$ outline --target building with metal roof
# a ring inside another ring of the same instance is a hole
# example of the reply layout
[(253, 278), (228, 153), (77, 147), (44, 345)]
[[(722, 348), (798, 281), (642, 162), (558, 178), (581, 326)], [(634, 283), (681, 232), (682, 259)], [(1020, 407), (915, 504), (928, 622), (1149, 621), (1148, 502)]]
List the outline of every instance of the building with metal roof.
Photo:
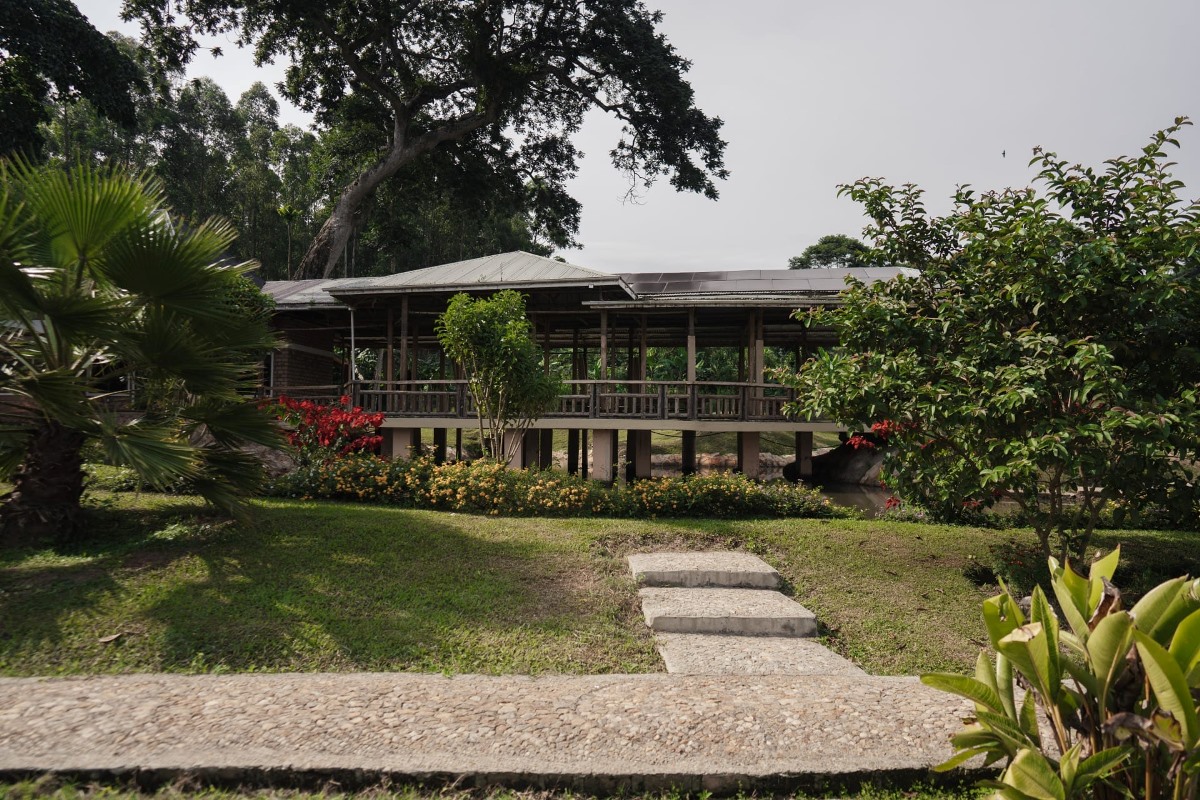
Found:
[[(685, 472), (694, 460), (696, 431), (737, 431), (744, 471), (756, 471), (758, 435), (764, 431), (794, 431), (801, 474), (810, 455), (813, 431), (837, 429), (826, 421), (792, 419), (783, 410), (791, 391), (773, 382), (765, 370), (765, 348), (790, 355), (795, 364), (817, 349), (834, 343), (832, 332), (805, 326), (795, 316), (798, 309), (836, 304), (849, 279), (868, 283), (916, 273), (902, 268), (607, 273), (523, 252), (511, 252), (374, 278), (266, 282), (263, 288), (276, 302), (274, 325), (283, 342), (271, 361), (268, 392), (313, 397), (353, 395), (358, 406), (385, 412), (391, 450), (400, 455), (419, 442), (419, 430), (433, 428), (438, 458), (445, 455), (446, 431), (469, 427), (476, 418), (462, 377), (439, 349), (433, 323), (455, 294), (487, 295), (506, 288), (521, 291), (548, 369), (558, 368), (567, 388), (558, 408), (534, 424), (521, 463), (547, 463), (551, 431), (564, 428), (571, 432), (570, 465), (587, 467), (587, 440), (591, 432), (592, 476), (612, 480), (618, 430), (627, 431), (630, 476), (649, 476), (649, 431), (666, 429), (683, 432)], [(716, 381), (698, 373), (698, 356), (711, 347), (737, 350), (737, 380)], [(648, 357), (673, 349), (681, 355), (679, 374), (651, 381)], [(356, 354), (365, 349), (377, 353), (373, 375), (355, 373)]]

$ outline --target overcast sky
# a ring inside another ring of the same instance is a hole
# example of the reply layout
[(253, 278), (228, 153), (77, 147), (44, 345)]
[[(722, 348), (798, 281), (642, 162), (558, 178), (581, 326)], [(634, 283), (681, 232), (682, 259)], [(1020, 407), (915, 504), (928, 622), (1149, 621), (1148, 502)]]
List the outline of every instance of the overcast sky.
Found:
[[(584, 248), (560, 253), (574, 264), (615, 271), (784, 268), (788, 259), (827, 233), (860, 234), (865, 222), (855, 203), (836, 197), (836, 185), (869, 175), (924, 186), (931, 210), (945, 210), (956, 183), (969, 183), (981, 190), (1030, 184), (1030, 149), (1039, 144), (1065, 158), (1092, 164), (1135, 151), (1178, 114), (1200, 118), (1198, 98), (1200, 6), (1195, 0), (1012, 0), (1003, 3), (968, 0), (840, 0), (646, 0), (666, 13), (662, 29), (693, 66), (689, 76), (702, 109), (724, 120), (730, 178), (722, 184), (720, 201), (675, 193), (664, 181), (635, 205), (621, 203), (627, 184), (606, 159), (620, 129), (600, 113), (592, 114), (576, 142), (588, 156), (572, 190), (584, 207), (579, 239)], [(282, 67), (256, 69), (249, 54), (223, 41), (223, 58), (197, 57), (190, 74), (213, 77), (234, 99), (254, 81), (278, 82)], [(1200, 135), (1193, 128), (1183, 136), (1176, 176), (1188, 184), (1187, 198), (1200, 192)], [(117, 18), (118, 0), (76, 0), (99, 29), (138, 32)], [(305, 115), (284, 103), (284, 120), (306, 125)]]

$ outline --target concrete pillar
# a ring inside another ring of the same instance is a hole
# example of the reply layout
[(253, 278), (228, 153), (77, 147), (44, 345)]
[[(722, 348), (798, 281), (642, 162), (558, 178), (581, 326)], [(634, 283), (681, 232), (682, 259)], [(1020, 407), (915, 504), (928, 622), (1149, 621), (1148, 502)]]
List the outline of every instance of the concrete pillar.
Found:
[(446, 459), (447, 439), (447, 429), (443, 428), (433, 428), (434, 456), (435, 464), (444, 464)]
[(696, 431), (690, 430), (682, 431), (682, 472), (684, 476), (696, 474)]
[(812, 431), (800, 431), (795, 433), (795, 443), (796, 461), (799, 477), (809, 479), (812, 475), (812, 458), (814, 437)]
[(524, 432), (510, 430), (505, 432), (504, 441), (504, 449), (511, 454), (506, 465), (511, 469), (522, 469), (527, 465)]
[(580, 431), (577, 429), (569, 429), (567, 436), (567, 470), (568, 474), (573, 475), (579, 474), (580, 459)]
[(408, 460), (412, 458), (414, 443), (419, 441), (419, 429), (409, 428), (385, 428), (381, 431), (383, 438), (382, 448), (384, 457), (390, 459)]
[(633, 477), (638, 479), (652, 478), (651, 440), (651, 430), (638, 430), (630, 432), (630, 440), (636, 443), (632, 454), (628, 456), (630, 462), (633, 468)]
[(615, 480), (614, 463), (614, 445), (616, 441), (616, 431), (608, 429), (597, 429), (592, 432), (593, 443), (592, 450), (592, 478), (607, 483), (611, 483)]
[(739, 464), (742, 472), (748, 477), (755, 478), (759, 477), (760, 434), (756, 432), (744, 432), (739, 435)]
[(539, 466), (543, 469), (549, 469), (553, 467), (553, 437), (554, 431), (551, 429), (545, 429), (538, 432), (540, 435), (538, 461)]

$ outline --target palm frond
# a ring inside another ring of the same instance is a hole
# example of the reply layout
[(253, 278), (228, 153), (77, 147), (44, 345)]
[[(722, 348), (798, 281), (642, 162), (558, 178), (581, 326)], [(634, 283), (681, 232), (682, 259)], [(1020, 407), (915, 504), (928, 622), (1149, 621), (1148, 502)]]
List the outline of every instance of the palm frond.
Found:
[(257, 407), (255, 403), (244, 400), (227, 402), (208, 398), (179, 409), (180, 417), (197, 425), (203, 425), (219, 445), (234, 447), (249, 443), (272, 447), (282, 446), (284, 440), (273, 415)]
[(157, 487), (165, 487), (181, 479), (194, 480), (201, 475), (201, 461), (198, 448), (187, 442), (178, 425), (170, 421), (155, 422), (144, 418), (122, 423), (110, 414), (100, 418), (98, 439), (111, 463), (132, 468), (142, 479)]

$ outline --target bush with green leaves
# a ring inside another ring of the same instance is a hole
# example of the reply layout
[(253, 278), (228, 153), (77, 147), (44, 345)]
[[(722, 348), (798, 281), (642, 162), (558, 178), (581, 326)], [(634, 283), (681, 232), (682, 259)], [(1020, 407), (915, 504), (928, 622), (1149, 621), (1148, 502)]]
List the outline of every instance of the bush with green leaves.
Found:
[(353, 454), (323, 462), (307, 464), (267, 485), (269, 495), (395, 504), (408, 507), (509, 516), (606, 516), (642, 518), (665, 517), (849, 517), (850, 512), (834, 506), (815, 490), (786, 482), (760, 484), (738, 473), (640, 480), (629, 486), (608, 487), (601, 483), (553, 471), (514, 470), (489, 460), (435, 465), (431, 459), (389, 460), (365, 454)]
[(1034, 588), (1028, 616), (1008, 588), (983, 603), (983, 618), (996, 659), (980, 653), (974, 675), (923, 674), (922, 682), (972, 700), (975, 716), (952, 741), (957, 753), (939, 769), (949, 769), (981, 756), (987, 764), (1005, 763), (999, 780), (985, 782), (1008, 800), (1063, 800), (1086, 797), (1194, 798), (1200, 782), (1200, 724), (1195, 697), (1200, 687), (1200, 582), (1183, 576), (1160, 584), (1125, 611), (1120, 591), (1110, 582), (1120, 556), (1119, 548), (1092, 564), (1087, 578), (1052, 558), (1048, 560), (1054, 597), (1067, 625), (1065, 629), (1042, 588)]
[(486, 443), (486, 451), (498, 463), (508, 463), (520, 445), (519, 433), (527, 430), (536, 419), (553, 408), (562, 392), (562, 384), (545, 370), (542, 352), (533, 339), (532, 325), (526, 313), (524, 297), (517, 291), (505, 290), (486, 298), (473, 298), (463, 292), (452, 297), (446, 310), (435, 322), (436, 335), (447, 355), (462, 368), (476, 410), (480, 442)]
[(872, 261), (915, 269), (893, 280), (869, 284), (852, 281), (838, 306), (814, 311), (809, 321), (832, 328), (840, 342), (781, 379), (798, 391), (792, 410), (803, 416), (832, 419), (854, 431), (885, 422), (891, 430), (885, 468), (889, 488), (945, 518), (958, 518), (964, 509), (1006, 499), (1019, 506), (1038, 535), (1044, 555), (1081, 557), (1105, 508), (1119, 501), (1129, 508), (1157, 505), (1196, 518), (1200, 491), (1189, 464), (1200, 458), (1200, 236), (1200, 201), (1184, 201), (1168, 155), (1186, 118), (1158, 134), (1135, 156), (1109, 159), (1101, 169), (1072, 164), (1040, 149), (1032, 161), (1039, 168), (1034, 187), (982, 193), (965, 186), (956, 191), (952, 212), (937, 218), (927, 212), (921, 189), (868, 178), (841, 188), (871, 217)]

